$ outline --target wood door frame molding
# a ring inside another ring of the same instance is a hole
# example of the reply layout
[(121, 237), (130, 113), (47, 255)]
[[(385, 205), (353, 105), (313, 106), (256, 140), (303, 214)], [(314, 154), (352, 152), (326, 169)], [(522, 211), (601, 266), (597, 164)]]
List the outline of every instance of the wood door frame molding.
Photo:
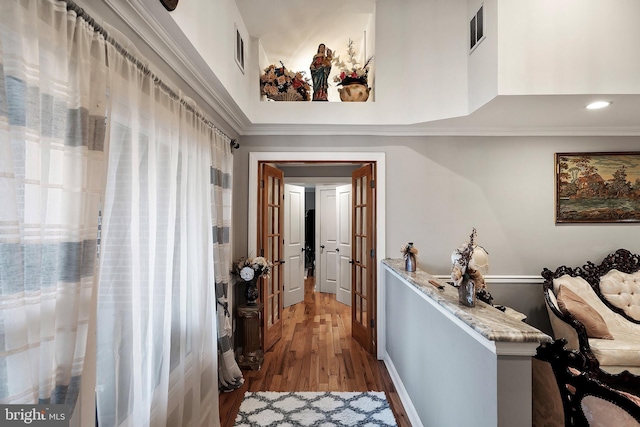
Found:
[(307, 162), (312, 163), (333, 162), (376, 163), (376, 173), (375, 177), (376, 185), (376, 251), (377, 277), (376, 281), (377, 295), (377, 323), (376, 327), (377, 333), (377, 359), (382, 360), (386, 352), (385, 340), (385, 314), (384, 303), (385, 299), (383, 282), (384, 272), (381, 261), (386, 258), (386, 202), (385, 189), (386, 183), (385, 178), (386, 174), (385, 153), (381, 152), (249, 152), (249, 159), (248, 227), (247, 246), (249, 255), (257, 252), (257, 240), (258, 176), (258, 163), (263, 162)]

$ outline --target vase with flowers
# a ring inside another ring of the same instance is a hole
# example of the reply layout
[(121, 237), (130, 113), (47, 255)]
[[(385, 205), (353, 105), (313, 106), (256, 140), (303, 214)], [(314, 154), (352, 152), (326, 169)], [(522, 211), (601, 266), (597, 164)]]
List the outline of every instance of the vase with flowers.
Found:
[(453, 264), (451, 276), (455, 286), (458, 288), (459, 302), (464, 305), (472, 307), (476, 305), (476, 297), (480, 296), (481, 300), (490, 304), (492, 299), (491, 295), (486, 290), (486, 284), (483, 275), (483, 270), (486, 274), (488, 267), (488, 260), (486, 251), (475, 243), (476, 234), (476, 229), (473, 228), (469, 241), (459, 248), (454, 251), (452, 255), (452, 264)]
[(246, 284), (245, 297), (247, 301), (247, 305), (255, 305), (259, 295), (257, 284), (258, 280), (262, 277), (268, 278), (270, 274), (273, 264), (263, 257), (245, 258), (243, 257), (233, 263), (231, 272), (240, 278)]
[(401, 247), (401, 254), (402, 252), (405, 262), (405, 270), (409, 272), (415, 272), (416, 268), (418, 251), (413, 245), (412, 241)]
[(310, 89), (309, 79), (304, 77), (304, 72), (295, 72), (287, 69), (281, 61), (281, 67), (277, 67), (273, 64), (264, 69), (264, 73), (260, 78), (261, 94), (274, 101), (309, 101), (310, 97), (309, 93)]
[(334, 82), (343, 87), (339, 89), (340, 97), (343, 102), (363, 102), (367, 101), (371, 90), (368, 84), (369, 67), (374, 56), (369, 57), (363, 65), (356, 59), (356, 52), (353, 46), (353, 41), (349, 39), (347, 52), (348, 58), (346, 62), (341, 60), (337, 54), (332, 60), (340, 70), (339, 74), (334, 77)]

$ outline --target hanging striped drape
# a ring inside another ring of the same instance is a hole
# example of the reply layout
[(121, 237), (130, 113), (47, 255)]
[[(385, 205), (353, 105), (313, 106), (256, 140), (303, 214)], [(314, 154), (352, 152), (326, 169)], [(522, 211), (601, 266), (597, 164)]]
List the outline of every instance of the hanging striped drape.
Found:
[(77, 400), (84, 361), (92, 292), (96, 284), (96, 256), (99, 207), (103, 192), (106, 159), (105, 155), (106, 77), (105, 38), (94, 30), (73, 11), (68, 11), (64, 2), (33, 0), (3, 1), (0, 17), (0, 404), (66, 403), (73, 408)]
[(215, 271), (218, 323), (218, 348), (219, 358), (218, 367), (219, 371), (218, 375), (219, 387), (222, 391), (231, 391), (241, 386), (244, 381), (241, 371), (236, 362), (233, 349), (231, 312), (232, 302), (232, 292), (230, 276), (231, 260), (230, 234), (232, 217), (231, 213), (232, 191), (232, 178), (233, 160), (229, 143), (220, 135), (216, 135), (211, 150), (212, 154), (211, 179), (212, 203), (211, 208), (212, 216)]

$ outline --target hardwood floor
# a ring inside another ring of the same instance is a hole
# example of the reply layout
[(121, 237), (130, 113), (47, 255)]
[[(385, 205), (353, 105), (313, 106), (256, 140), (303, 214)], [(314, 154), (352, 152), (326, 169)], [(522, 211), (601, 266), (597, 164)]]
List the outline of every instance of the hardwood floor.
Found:
[(239, 389), (229, 393), (221, 393), (219, 398), (221, 422), (221, 427), (232, 427), (245, 391), (384, 391), (386, 395), (399, 427), (411, 425), (384, 363), (364, 351), (361, 346), (351, 338), (351, 311), (349, 307), (337, 302), (334, 294), (314, 293), (314, 277), (305, 280), (305, 293), (304, 302), (286, 308), (283, 314), (284, 324), (283, 337), (265, 356), (262, 368), (258, 371), (243, 370), (245, 384)]

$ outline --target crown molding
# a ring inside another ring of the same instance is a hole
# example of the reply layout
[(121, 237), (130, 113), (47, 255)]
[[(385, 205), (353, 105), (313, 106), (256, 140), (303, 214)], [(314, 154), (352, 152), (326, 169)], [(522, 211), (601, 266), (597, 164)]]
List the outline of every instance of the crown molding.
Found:
[(640, 127), (608, 128), (538, 127), (534, 128), (524, 127), (474, 127), (465, 125), (446, 127), (439, 127), (433, 126), (428, 123), (416, 125), (347, 125), (287, 124), (266, 124), (252, 125), (243, 130), (242, 135), (247, 136), (273, 136), (280, 135), (313, 136), (404, 136), (408, 137), (417, 136), (640, 136)]
[[(131, 0), (126, 2), (115, 0), (103, 0), (105, 4), (177, 74), (237, 133), (242, 134), (242, 130), (247, 128), (250, 124), (248, 119), (235, 103), (219, 80), (194, 50), (185, 49), (185, 45), (177, 43), (177, 33), (182, 33), (159, 2), (153, 2), (159, 10), (152, 10), (140, 0)], [(166, 29), (175, 27), (176, 32), (171, 34)], [(161, 23), (157, 17), (163, 15), (167, 17)], [(213, 122), (224, 130), (225, 125)], [(199, 67), (195, 64), (199, 59), (202, 63)]]

